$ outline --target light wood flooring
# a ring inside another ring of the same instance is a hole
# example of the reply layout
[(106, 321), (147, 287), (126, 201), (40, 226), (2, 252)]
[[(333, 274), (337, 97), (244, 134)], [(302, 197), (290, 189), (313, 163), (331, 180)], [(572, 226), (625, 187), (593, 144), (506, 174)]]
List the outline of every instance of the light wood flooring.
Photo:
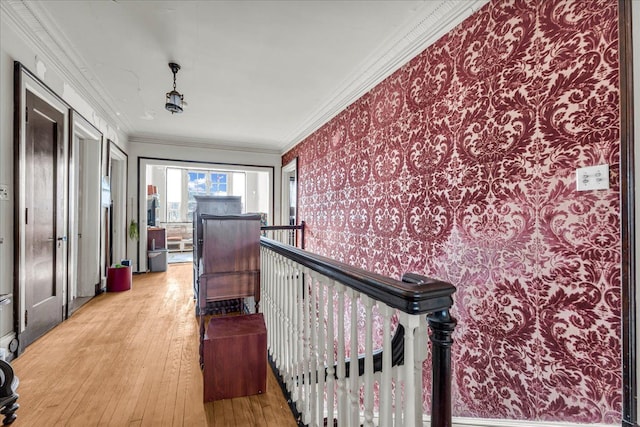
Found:
[(174, 264), (164, 273), (135, 274), (131, 291), (102, 294), (83, 306), (70, 318), (31, 345), (12, 364), (20, 380), (16, 426), (225, 426), (272, 426), (297, 426), (275, 378), (269, 368), (267, 392), (260, 395), (224, 400), (203, 404), (203, 383), (198, 354), (198, 323), (194, 313), (191, 264)]

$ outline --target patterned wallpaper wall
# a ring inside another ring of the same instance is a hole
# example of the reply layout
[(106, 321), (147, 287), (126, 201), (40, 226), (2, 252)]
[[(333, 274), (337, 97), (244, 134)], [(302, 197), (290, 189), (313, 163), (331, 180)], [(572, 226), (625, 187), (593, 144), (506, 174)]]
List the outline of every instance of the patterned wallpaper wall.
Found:
[[(619, 184), (619, 106), (617, 2), (606, 0), (494, 0), (283, 156), (283, 164), (298, 155), (300, 184), (299, 215), (309, 226), (307, 246), (311, 251), (398, 279), (407, 270), (440, 278), (456, 284), (454, 314), (460, 320), (454, 336), (454, 416), (603, 423), (621, 422), (621, 342)], [(611, 190), (578, 193), (575, 189), (575, 168), (605, 163), (611, 165)]]

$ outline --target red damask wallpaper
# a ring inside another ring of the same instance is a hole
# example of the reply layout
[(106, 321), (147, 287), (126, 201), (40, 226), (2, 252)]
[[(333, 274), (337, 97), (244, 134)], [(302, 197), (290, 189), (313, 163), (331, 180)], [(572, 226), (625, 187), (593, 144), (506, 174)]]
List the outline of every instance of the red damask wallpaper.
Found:
[[(299, 156), (299, 215), (308, 224), (307, 247), (311, 251), (398, 279), (405, 272), (417, 272), (450, 281), (457, 286), (454, 313), (459, 320), (454, 343), (454, 416), (618, 424), (622, 415), (619, 186), (619, 107), (617, 2), (609, 0), (494, 0), (283, 156), (283, 164)], [(611, 165), (611, 190), (576, 192), (575, 168), (605, 163)]]

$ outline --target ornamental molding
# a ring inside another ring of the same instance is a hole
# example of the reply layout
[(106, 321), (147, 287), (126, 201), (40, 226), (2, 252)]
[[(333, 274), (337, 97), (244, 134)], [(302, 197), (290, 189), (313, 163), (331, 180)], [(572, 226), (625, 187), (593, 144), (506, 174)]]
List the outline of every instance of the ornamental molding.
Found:
[(214, 141), (204, 138), (200, 138), (176, 136), (157, 135), (151, 134), (138, 134), (129, 136), (128, 140), (130, 144), (143, 144), (162, 145), (184, 149), (185, 147), (194, 148), (212, 149), (217, 150), (239, 152), (258, 153), (268, 155), (281, 155), (280, 150), (267, 148), (258, 144), (245, 143), (241, 143), (230, 141)]
[[(84, 58), (80, 55), (55, 22), (37, 1), (26, 2), (21, 0), (1, 0), (0, 5), (0, 12), (5, 22), (45, 61), (47, 66), (51, 66), (60, 76), (98, 115), (125, 133), (129, 133), (133, 127), (126, 117), (116, 115), (115, 101), (91, 71)], [(64, 94), (57, 94), (64, 98)]]
[[(287, 136), (279, 151), (284, 153), (315, 131), (406, 63), (487, 3), (489, 0), (430, 0), (424, 2), (416, 11), (412, 20), (397, 31), (371, 55), (365, 60), (359, 69), (337, 86), (335, 91), (327, 97), (327, 101), (304, 121), (293, 133)], [(124, 116), (116, 114), (116, 103), (83, 58), (38, 1), (4, 0), (0, 2), (0, 10), (7, 24), (40, 55), (57, 70), (60, 74), (99, 115), (118, 126), (121, 131), (128, 134), (132, 132), (131, 122)], [(194, 147), (204, 145), (203, 141), (192, 141)]]

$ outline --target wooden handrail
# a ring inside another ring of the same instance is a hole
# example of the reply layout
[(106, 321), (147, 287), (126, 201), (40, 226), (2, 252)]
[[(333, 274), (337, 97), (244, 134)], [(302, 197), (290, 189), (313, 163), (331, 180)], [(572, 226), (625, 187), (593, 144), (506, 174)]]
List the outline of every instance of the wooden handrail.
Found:
[(356, 290), (376, 300), (381, 301), (390, 306), (409, 314), (426, 314), (441, 310), (448, 310), (453, 304), (452, 296), (456, 289), (452, 284), (446, 282), (415, 274), (405, 274), (406, 281), (399, 281), (374, 273), (363, 270), (338, 261), (283, 244), (265, 237), (261, 237), (261, 245), (306, 267)]

